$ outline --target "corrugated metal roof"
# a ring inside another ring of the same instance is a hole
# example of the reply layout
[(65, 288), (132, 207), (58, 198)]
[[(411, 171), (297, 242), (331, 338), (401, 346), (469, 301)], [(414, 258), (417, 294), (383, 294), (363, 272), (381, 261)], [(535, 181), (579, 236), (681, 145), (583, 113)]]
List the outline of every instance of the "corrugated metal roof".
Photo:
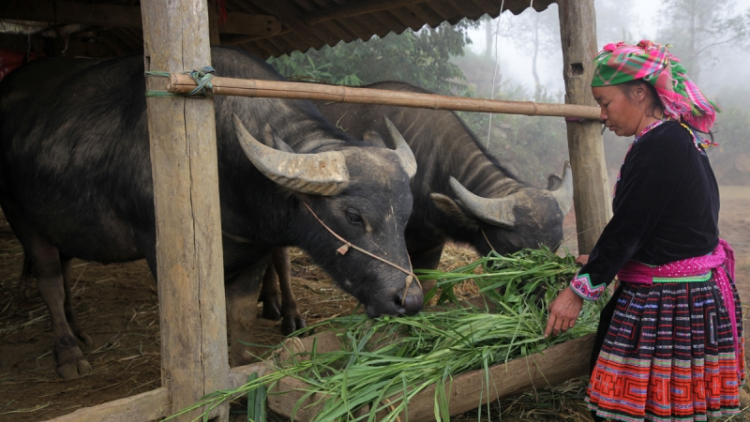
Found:
[[(486, 14), (494, 18), (500, 15), (500, 6), (514, 14), (519, 14), (531, 6), (538, 11), (544, 11), (554, 0), (437, 0), (381, 0), (377, 1), (347, 0), (226, 0), (227, 10), (274, 15), (282, 24), (282, 29), (274, 35), (238, 44), (262, 57), (277, 56), (297, 50), (304, 52), (311, 48), (318, 49), (326, 45), (333, 46), (341, 41), (348, 42), (359, 39), (368, 40), (373, 36), (383, 37), (391, 32), (399, 34), (407, 29), (418, 30), (426, 25), (434, 28), (444, 22), (455, 24), (464, 18), (475, 20)], [(226, 44), (236, 44), (244, 38), (226, 36)]]
[[(264, 58), (335, 45), (342, 41), (347, 43), (356, 40), (368, 40), (374, 36), (383, 37), (392, 32), (398, 34), (408, 29), (418, 30), (426, 25), (434, 28), (444, 22), (455, 24), (464, 18), (476, 20), (485, 14), (495, 17), (499, 16), (501, 6), (516, 15), (531, 6), (538, 11), (545, 10), (554, 0), (210, 0), (214, 8), (223, 3), (229, 18), (241, 18), (230, 27), (230, 22), (219, 24), (221, 44), (240, 46)], [(64, 40), (67, 55), (114, 56), (142, 50), (143, 42), (138, 9), (139, 0), (61, 0), (53, 17), (42, 0), (15, 0), (0, 7), (0, 17), (9, 23), (11, 17), (51, 24), (70, 24), (72, 35)], [(119, 26), (108, 21), (117, 11), (90, 13), (97, 7), (114, 7), (130, 17)], [(73, 12), (55, 23), (63, 4), (72, 5)], [(15, 48), (4, 44), (14, 36), (3, 32), (0, 24), (0, 48)], [(61, 33), (61, 25), (53, 25), (44, 33), (47, 38)], [(16, 36), (13, 41), (26, 48), (26, 37)], [(250, 18), (260, 18), (257, 25), (248, 24)], [(100, 21), (86, 21), (86, 17), (96, 16)], [(27, 7), (27, 12), (19, 13), (19, 8)]]

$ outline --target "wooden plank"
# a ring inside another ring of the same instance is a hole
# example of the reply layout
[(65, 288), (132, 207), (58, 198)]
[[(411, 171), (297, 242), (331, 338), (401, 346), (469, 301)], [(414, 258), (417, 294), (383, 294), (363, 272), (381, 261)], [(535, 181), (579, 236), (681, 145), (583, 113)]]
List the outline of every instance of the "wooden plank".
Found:
[[(489, 388), (484, 381), (484, 372), (480, 370), (459, 375), (450, 383), (445, 384), (446, 394), (449, 399), (449, 412), (451, 416), (463, 413), (500, 398), (507, 397), (526, 391), (558, 384), (572, 378), (585, 375), (589, 372), (590, 357), (595, 335), (591, 335), (554, 346), (543, 353), (539, 353), (490, 368), (490, 383)], [(408, 420), (415, 422), (434, 421), (434, 403), (435, 387), (433, 386), (416, 395), (409, 403)]]
[[(170, 415), (170, 407), (169, 393), (166, 388), (162, 387), (151, 391), (100, 405), (81, 409), (67, 415), (61, 416), (49, 422), (143, 422), (155, 420), (166, 417)], [(247, 383), (248, 376), (255, 372), (261, 377), (276, 369), (270, 362), (263, 361), (258, 363), (232, 368), (229, 372), (229, 388), (236, 389)]]
[[(597, 117), (583, 123), (567, 122), (568, 145), (574, 184), (574, 203), (577, 225), (579, 254), (589, 254), (612, 215), (610, 191), (604, 156), (601, 127)], [(559, 0), (558, 4), (564, 63), (564, 77), (566, 89), (566, 104), (597, 106), (589, 88), (594, 69), (591, 59), (597, 53), (594, 0)]]
[[(435, 94), (404, 93), (396, 91), (294, 82), (270, 81), (215, 77), (211, 81), (216, 95), (237, 95), (241, 96), (304, 99), (311, 99), (337, 102), (392, 105), (421, 108), (531, 115), (558, 116), (567, 116), (585, 118), (599, 118), (599, 107), (575, 105), (505, 101), (446, 96)], [(196, 82), (188, 75), (172, 74), (167, 89), (171, 92), (184, 94), (195, 88)]]
[[(115, 5), (111, 4), (66, 2), (57, 1), (54, 8), (50, 6), (50, 2), (43, 0), (6, 1), (0, 8), (0, 19), (9, 19), (45, 22), (131, 28), (142, 28), (141, 7)], [(233, 12), (227, 14), (227, 19), (225, 23), (219, 26), (219, 32), (230, 34), (240, 34), (258, 37), (264, 37), (271, 36), (281, 31), (281, 23), (273, 16)]]
[[(170, 414), (192, 404), (205, 395), (228, 387), (228, 357), (223, 265), (214, 106), (213, 100), (177, 97), (147, 97), (147, 109), (156, 222), (157, 268), (161, 332), (162, 384), (170, 392)], [(207, 4), (205, 0), (143, 0), (141, 4), (143, 13), (145, 69), (151, 71), (182, 72), (186, 70), (199, 69), (211, 64), (209, 41)], [(148, 90), (163, 89), (166, 81), (162, 78), (146, 78)], [(228, 403), (217, 408), (217, 421), (227, 421)], [(195, 417), (195, 412), (181, 416), (177, 421), (189, 421)]]
[[(574, 377), (586, 375), (589, 369), (589, 356), (593, 347), (595, 334), (554, 346), (543, 352), (491, 367), (489, 371), (489, 386), (485, 380), (486, 375), (483, 370), (472, 371), (456, 376), (452, 382), (445, 383), (445, 389), (449, 402), (449, 412), (451, 416), (461, 414), (497, 399), (514, 395), (535, 388), (540, 388), (558, 384)], [(285, 417), (290, 418), (297, 401), (304, 397), (306, 384), (294, 378), (286, 377), (279, 382), (268, 397), (269, 408)], [(436, 386), (431, 386), (416, 395), (408, 404), (408, 420), (414, 422), (423, 422), (434, 421), (434, 401)], [(322, 409), (323, 403), (317, 401), (324, 397), (316, 393), (303, 402), (295, 416), (296, 422), (305, 422), (310, 420)], [(399, 420), (407, 420), (407, 415), (401, 414)]]
[(52, 419), (48, 422), (143, 422), (155, 420), (168, 416), (170, 406), (168, 389), (162, 387), (148, 392), (106, 403), (101, 405), (79, 409), (72, 413)]

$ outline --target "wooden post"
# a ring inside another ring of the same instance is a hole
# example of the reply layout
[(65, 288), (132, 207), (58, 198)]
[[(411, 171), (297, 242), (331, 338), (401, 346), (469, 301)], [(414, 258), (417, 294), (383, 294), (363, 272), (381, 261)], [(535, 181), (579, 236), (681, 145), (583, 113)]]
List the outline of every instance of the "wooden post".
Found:
[[(175, 96), (147, 98), (147, 108), (155, 204), (157, 273), (160, 304), (162, 383), (169, 391), (171, 413), (193, 404), (205, 394), (228, 387), (228, 360), (220, 215), (214, 105), (212, 99)], [(206, 0), (142, 0), (142, 9), (146, 70), (176, 72), (202, 68), (211, 64)], [(167, 79), (151, 77), (147, 79), (147, 90), (164, 90)], [(217, 412), (221, 421), (227, 421), (227, 406)], [(195, 416), (187, 415), (176, 420), (189, 421)]]
[[(589, 254), (612, 214), (611, 201), (601, 133), (601, 123), (589, 120), (583, 123), (573, 122), (567, 123), (568, 144), (574, 183), (574, 203), (577, 225), (579, 254)], [(594, 0), (558, 0), (559, 15), (564, 64), (563, 72), (566, 88), (566, 104), (597, 106), (590, 89), (593, 72), (592, 59), (597, 51)]]

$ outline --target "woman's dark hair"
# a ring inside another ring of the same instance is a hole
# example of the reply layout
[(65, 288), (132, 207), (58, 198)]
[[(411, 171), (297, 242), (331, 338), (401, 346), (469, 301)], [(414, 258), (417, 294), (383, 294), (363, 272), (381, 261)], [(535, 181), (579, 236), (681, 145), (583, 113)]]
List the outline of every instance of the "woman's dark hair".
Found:
[[(653, 86), (642, 79), (637, 79), (635, 80), (616, 85), (630, 98), (631, 88), (642, 84), (652, 94), (654, 101), (646, 111), (653, 117), (657, 117), (653, 115), (657, 107), (663, 109), (663, 105), (662, 105), (657, 92)], [(688, 126), (692, 131), (704, 133), (708, 135), (713, 143), (714, 140), (714, 135), (712, 131), (702, 132), (686, 122), (681, 117), (680, 122)]]

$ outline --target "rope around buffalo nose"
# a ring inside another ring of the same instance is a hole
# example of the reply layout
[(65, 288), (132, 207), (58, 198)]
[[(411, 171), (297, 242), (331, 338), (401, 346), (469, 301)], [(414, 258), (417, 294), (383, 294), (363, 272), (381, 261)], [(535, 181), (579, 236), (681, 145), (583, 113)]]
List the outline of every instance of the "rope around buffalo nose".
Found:
[(405, 299), (412, 282), (416, 281), (421, 291), (423, 290), (421, 284), (414, 273), (401, 267), (389, 261), (359, 247), (346, 240), (331, 229), (320, 219), (306, 202), (302, 202), (317, 221), (335, 237), (343, 243), (345, 244), (337, 249), (337, 252), (342, 255), (346, 254), (349, 248), (352, 248), (371, 257), (395, 268), (407, 274), (407, 276), (405, 280), (406, 284), (402, 298), (402, 306), (405, 306)]

